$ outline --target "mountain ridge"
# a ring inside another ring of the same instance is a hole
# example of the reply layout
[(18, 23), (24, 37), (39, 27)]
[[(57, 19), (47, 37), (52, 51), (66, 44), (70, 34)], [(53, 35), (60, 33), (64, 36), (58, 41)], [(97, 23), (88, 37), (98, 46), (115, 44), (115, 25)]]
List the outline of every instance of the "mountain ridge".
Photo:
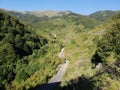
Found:
[(98, 11), (89, 15), (91, 17), (95, 18), (99, 21), (104, 22), (108, 20), (114, 16), (116, 14), (120, 13), (120, 10), (115, 11), (109, 10), (105, 10), (101, 11)]
[(64, 10), (66, 11), (61, 11), (57, 10), (59, 11), (55, 10), (57, 11), (53, 10), (49, 10), (37, 11), (21, 11), (7, 10), (9, 14), (13, 14), (15, 16), (14, 14), (18, 14), (18, 16), (19, 18), (19, 15), (23, 15), (23, 16), (27, 15), (31, 15), (33, 17), (37, 16), (35, 17), (43, 19), (42, 18), (48, 19), (49, 18), (60, 17), (71, 14), (81, 15), (90, 17), (95, 19), (101, 22), (104, 22), (110, 19), (111, 18), (113, 18), (111, 17), (118, 13), (120, 13), (120, 10), (112, 11), (114, 10), (103, 10), (97, 11), (88, 15), (80, 14), (81, 13), (76, 13), (72, 11)]
[[(31, 14), (35, 13), (40, 14), (42, 15), (42, 12), (44, 16), (44, 14), (48, 14), (49, 12), (52, 13), (52, 12), (57, 14), (60, 13), (74, 13), (87, 16), (98, 13), (102, 13), (100, 12), (105, 13), (108, 11), (109, 12), (120, 12), (120, 10), (108, 10), (110, 9), (106, 10), (100, 10), (93, 12), (92, 12), (89, 14), (84, 14), (72, 11), (68, 10), (38, 10), (28, 11), (24, 11), (14, 10), (10, 10), (4, 9), (2, 10), (8, 11), (19, 12), (23, 14), (30, 14), (31, 12)], [(1, 7), (1, 9), (2, 9), (2, 8)]]

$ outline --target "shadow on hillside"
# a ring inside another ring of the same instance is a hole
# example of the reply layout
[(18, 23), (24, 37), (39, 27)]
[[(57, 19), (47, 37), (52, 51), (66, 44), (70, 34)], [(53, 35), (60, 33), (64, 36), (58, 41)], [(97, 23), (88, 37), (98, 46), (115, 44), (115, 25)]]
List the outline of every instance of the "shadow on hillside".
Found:
[(83, 75), (76, 79), (73, 79), (67, 82), (65, 82), (66, 84), (66, 86), (62, 86), (64, 87), (60, 86), (60, 84), (61, 82), (52, 83), (38, 86), (30, 89), (31, 90), (101, 90), (99, 85), (99, 87), (96, 87), (94, 84), (97, 82), (94, 82), (94, 78), (95, 78), (102, 75), (102, 74), (107, 73), (112, 74), (118, 77), (120, 77), (120, 72), (118, 72), (116, 68), (117, 67), (119, 67), (120, 67), (120, 60), (118, 60), (112, 65), (115, 65), (116, 67), (115, 67), (109, 66), (104, 67), (104, 69), (98, 72), (94, 75), (91, 77), (87, 77)]
[(52, 83), (38, 86), (30, 89), (31, 90), (100, 90), (98, 88), (94, 88), (96, 87), (94, 86), (92, 80), (91, 82), (90, 78), (88, 78), (83, 75), (82, 76), (76, 79), (70, 80), (71, 81), (67, 82), (67, 86), (62, 86), (64, 87), (59, 86), (61, 82)]

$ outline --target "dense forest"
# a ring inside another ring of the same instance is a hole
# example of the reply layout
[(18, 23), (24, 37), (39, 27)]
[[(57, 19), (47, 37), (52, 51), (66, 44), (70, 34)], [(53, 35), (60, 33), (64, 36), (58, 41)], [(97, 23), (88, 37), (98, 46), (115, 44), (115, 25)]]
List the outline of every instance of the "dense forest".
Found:
[[(39, 81), (38, 83), (41, 83), (46, 82), (48, 76), (49, 77), (56, 71), (49, 73), (45, 73), (49, 69), (56, 68), (57, 62), (59, 63), (59, 61), (56, 62), (54, 59), (51, 63), (50, 59), (53, 59), (49, 57), (51, 56), (46, 56), (46, 57), (43, 55), (47, 54), (47, 53), (50, 48), (51, 50), (53, 46), (48, 45), (49, 41), (45, 38), (39, 35), (39, 37), (34, 31), (34, 29), (32, 29), (19, 21), (19, 20), (7, 14), (8, 13), (3, 10), (0, 10), (0, 49), (0, 88), (3, 89), (3, 88), (10, 89), (20, 89), (24, 88), (25, 84), (23, 85), (20, 85), (21, 82), (24, 83), (22, 82), (26, 83), (25, 81), (34, 76), (34, 74), (38, 73), (39, 72), (37, 71), (42, 72), (44, 69), (44, 77), (37, 77), (42, 80), (44, 81), (42, 82)], [(57, 47), (58, 45), (58, 52), (59, 50), (59, 46), (60, 46), (59, 44), (55, 46)], [(29, 86), (28, 88), (33, 85), (33, 84), (31, 85), (27, 85)], [(53, 63), (54, 65), (55, 66), (51, 66)], [(53, 54), (50, 51), (48, 54), (50, 53)], [(57, 53), (57, 49), (54, 50), (54, 51), (56, 50)], [(13, 83), (14, 81), (14, 85), (13, 87)], [(32, 82), (34, 83), (33, 79)], [(37, 85), (37, 83), (34, 84)], [(48, 65), (47, 67), (45, 66)], [(50, 76), (48, 75), (51, 74)], [(48, 67), (50, 66), (50, 68)], [(17, 84), (17, 88), (16, 86)], [(44, 63), (41, 63), (42, 62)], [(19, 85), (21, 86), (18, 86)]]
[(47, 39), (44, 38), (39, 36), (39, 37), (33, 32), (29, 30), (29, 28), (17, 20), (17, 19), (10, 16), (4, 11), (0, 10), (0, 43), (0, 73), (1, 71), (0, 78), (0, 86), (2, 87), (8, 84), (15, 79), (17, 82), (21, 82), (22, 80), (26, 80), (29, 76), (37, 70), (37, 66), (32, 72), (26, 72), (24, 68), (25, 66), (29, 65), (30, 61), (30, 59), (28, 59), (29, 55), (32, 55), (34, 50), (40, 49), (43, 46), (48, 43)]
[[(58, 88), (55, 88), (55, 90), (119, 90), (120, 80), (120, 21), (120, 16), (119, 11), (112, 11), (108, 10), (104, 11), (99, 11), (87, 16), (78, 14), (72, 12), (66, 13), (68, 12), (63, 12), (61, 17), (61, 13), (57, 13), (57, 16), (53, 15), (52, 17), (45, 15), (41, 16), (37, 14), (31, 12), (27, 12), (7, 11), (0, 9), (0, 73), (0, 90), (24, 90), (35, 89), (39, 86), (46, 84), (50, 79), (54, 75), (55, 75), (58, 70), (58, 66), (65, 62), (65, 58), (69, 59), (70, 63), (68, 67)], [(65, 48), (64, 54), (64, 58), (58, 58), (58, 54), (63, 47)]]

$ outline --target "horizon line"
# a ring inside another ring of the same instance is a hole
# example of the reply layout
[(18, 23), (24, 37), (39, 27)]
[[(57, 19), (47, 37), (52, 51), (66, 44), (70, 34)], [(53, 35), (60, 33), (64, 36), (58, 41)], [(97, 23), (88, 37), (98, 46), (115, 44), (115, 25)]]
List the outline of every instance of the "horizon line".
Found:
[(63, 12), (68, 11), (68, 12), (72, 12), (77, 14), (86, 15), (90, 15), (97, 12), (102, 11), (120, 11), (120, 9), (115, 10), (109, 9), (107, 9), (97, 10), (87, 14), (84, 14), (76, 11), (70, 10), (60, 10), (50, 9), (36, 10), (24, 10), (10, 9), (0, 8), (1, 9), (8, 11), (22, 12), (39, 12), (50, 11), (61, 12), (59, 11)]

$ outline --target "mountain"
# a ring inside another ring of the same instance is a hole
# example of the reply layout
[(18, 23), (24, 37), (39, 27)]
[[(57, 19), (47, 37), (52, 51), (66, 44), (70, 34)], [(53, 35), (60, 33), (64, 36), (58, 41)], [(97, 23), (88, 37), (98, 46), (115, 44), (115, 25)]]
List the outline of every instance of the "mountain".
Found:
[[(83, 30), (88, 29), (90, 29), (99, 24), (101, 23), (95, 19), (88, 16), (77, 14), (70, 11), (54, 11), (56, 13), (60, 14), (59, 15), (55, 15), (51, 17), (45, 16), (41, 13), (43, 12), (38, 12), (41, 16), (39, 17), (40, 16), (36, 14), (36, 12), (20, 12), (12, 11), (8, 11), (9, 14), (18, 18), (23, 21), (28, 23), (33, 27), (37, 29), (41, 29), (39, 30), (45, 32), (46, 29), (49, 29), (46, 31), (50, 31), (51, 34), (53, 31), (59, 31), (57, 30), (61, 29), (65, 30), (62, 28), (70, 27), (68, 26), (73, 25), (73, 28), (77, 26), (77, 27), (81, 26), (79, 27), (83, 29)], [(43, 14), (51, 12), (52, 13), (54, 12), (53, 11), (43, 11), (46, 12)], [(51, 31), (50, 29), (52, 29), (52, 32)], [(70, 23), (67, 23), (68, 22)], [(67, 33), (67, 30), (66, 31)]]
[(11, 11), (7, 11), (8, 13), (14, 17), (19, 18), (21, 20), (30, 24), (35, 23), (36, 25), (36, 22), (39, 22), (43, 20), (49, 19), (49, 17), (47, 16), (43, 16), (39, 17), (33, 14), (30, 14), (34, 12), (23, 12)]
[(34, 15), (40, 17), (44, 16), (48, 16), (49, 18), (54, 17), (58, 17), (56, 16), (60, 17), (64, 15), (66, 15), (74, 12), (68, 11), (56, 11), (50, 10), (46, 10), (44, 11), (32, 11), (34, 12), (28, 11), (22, 12), (22, 14), (29, 14)]
[[(49, 82), (50, 78), (56, 74), (60, 66), (67, 60), (69, 61), (69, 65), (63, 77), (58, 88), (54, 88), (57, 90), (99, 90), (106, 89), (119, 90), (119, 61), (120, 57), (119, 52), (119, 33), (120, 21), (119, 23), (120, 14), (116, 14), (115, 15), (115, 11), (108, 15), (108, 11), (104, 11), (107, 16), (100, 13), (96, 14), (91, 17), (91, 15), (89, 16), (77, 14), (69, 11), (55, 11), (51, 11), (39, 12), (35, 12), (29, 11), (25, 12), (9, 11), (0, 10), (0, 51), (0, 81), (0, 89), (13, 90), (33, 90), (39, 87), (46, 86), (47, 82)], [(64, 47), (63, 54), (64, 54), (62, 58), (59, 58), (58, 55)], [(97, 16), (102, 18), (96, 18)], [(52, 84), (58, 84), (57, 82)], [(102, 16), (106, 16), (105, 18)], [(112, 18), (113, 13), (114, 15)]]
[(115, 14), (120, 13), (120, 10), (116, 11), (106, 10), (102, 11), (98, 11), (94, 13), (93, 13), (90, 15), (89, 16), (93, 18), (95, 18), (99, 21), (104, 22), (108, 20), (114, 16)]
[[(14, 16), (18, 17), (22, 19), (24, 18), (24, 20), (27, 20), (31, 18), (33, 21), (35, 18), (36, 21), (41, 20), (43, 20), (54, 17), (60, 17), (71, 14), (77, 14), (71, 11), (55, 11), (51, 10), (39, 11), (22, 11), (24, 12), (12, 11), (8, 10), (8, 13)], [(116, 11), (106, 10), (102, 10), (104, 11), (98, 11), (89, 15), (88, 16), (92, 18), (94, 18), (99, 21), (102, 22), (104, 22), (110, 19), (111, 18), (113, 18), (111, 17), (118, 13), (120, 13), (120, 10)]]
[(25, 15), (23, 16), (28, 15), (40, 17), (45, 17), (45, 16), (50, 18), (53, 17), (59, 17), (70, 14), (70, 13), (74, 13), (71, 11), (55, 11), (51, 10), (39, 11), (22, 11), (24, 12), (12, 11), (8, 10), (8, 13), (15, 16), (19, 17), (21, 15)]
[(42, 11), (24, 11), (24, 12), (10, 11), (8, 10), (7, 12), (11, 15), (15, 17), (20, 19), (21, 20), (25, 22), (27, 22), (27, 23), (32, 25), (33, 23), (35, 25), (39, 22), (47, 20), (51, 18), (55, 18), (65, 16), (63, 15), (67, 15), (73, 12), (69, 11), (54, 11), (50, 10)]

